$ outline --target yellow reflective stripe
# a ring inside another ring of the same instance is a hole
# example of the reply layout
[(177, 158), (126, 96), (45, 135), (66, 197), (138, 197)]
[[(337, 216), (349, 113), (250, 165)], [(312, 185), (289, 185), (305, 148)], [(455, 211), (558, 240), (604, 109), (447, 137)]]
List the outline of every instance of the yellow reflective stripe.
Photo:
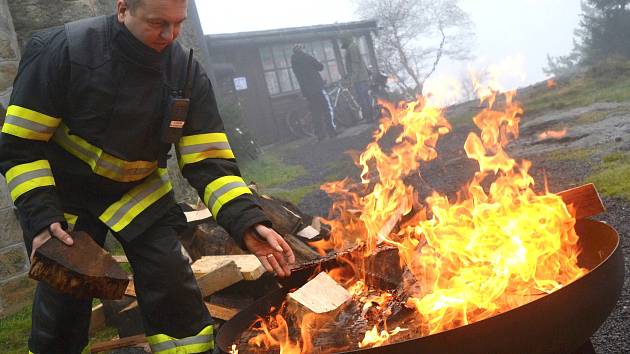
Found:
[(202, 134), (181, 137), (178, 146), (180, 169), (186, 165), (198, 162), (208, 158), (218, 158), (231, 159), (235, 158), (233, 151), (232, 151), (225, 133), (208, 133)]
[(109, 206), (99, 217), (100, 220), (110, 227), (113, 231), (118, 232), (125, 228), (135, 217), (170, 191), (172, 187), (168, 177), (167, 169), (160, 168), (144, 182), (123, 195), (120, 200)]
[(66, 213), (64, 211), (64, 217), (66, 221), (68, 224), (68, 231), (72, 231), (74, 228), (78, 219), (78, 217), (79, 216), (68, 213)]
[(179, 339), (163, 334), (152, 335), (147, 337), (147, 341), (150, 345), (152, 353), (157, 354), (173, 354), (200, 353), (214, 349), (213, 330), (213, 326), (209, 325), (202, 330), (197, 335), (180, 339)]
[(108, 154), (98, 147), (91, 144), (80, 137), (69, 133), (69, 129), (65, 124), (61, 124), (60, 128), (54, 134), (53, 140), (64, 149), (90, 166), (94, 173), (107, 178), (120, 182), (127, 182), (138, 181), (145, 178), (153, 173), (157, 167), (157, 161), (126, 161)]
[(220, 178), (219, 178), (207, 185), (204, 192), (204, 201), (206, 205), (211, 211), (212, 215), (216, 218), (222, 206), (239, 196), (246, 194), (252, 194), (250, 190), (240, 176), (225, 176)]
[(50, 186), (55, 186), (55, 184), (49, 162), (46, 160), (39, 160), (33, 162), (17, 165), (8, 170), (6, 174), (6, 181), (12, 200), (15, 202), (19, 196), (29, 191), (39, 187)]
[(15, 105), (10, 105), (7, 110), (4, 124), (2, 128), (2, 132), (8, 134), (31, 140), (47, 141), (52, 137), (55, 130), (60, 123), (61, 119), (52, 117), (26, 108)]

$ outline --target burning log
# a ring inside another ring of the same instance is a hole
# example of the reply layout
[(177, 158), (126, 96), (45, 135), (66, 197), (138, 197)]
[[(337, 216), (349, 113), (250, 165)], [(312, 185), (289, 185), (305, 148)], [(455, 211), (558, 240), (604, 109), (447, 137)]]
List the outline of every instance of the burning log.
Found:
[(599, 195), (593, 183), (590, 183), (557, 193), (562, 199), (566, 205), (572, 205), (575, 210), (576, 214), (575, 218), (578, 220), (597, 215), (605, 211), (605, 208)]
[(295, 315), (299, 318), (307, 313), (324, 314), (329, 314), (338, 309), (339, 307), (352, 298), (351, 294), (334, 280), (326, 272), (320, 272), (317, 276), (295, 291), (288, 294), (288, 302), (290, 307), (293, 307)]
[(39, 248), (35, 252), (29, 273), (30, 277), (36, 280), (43, 281), (62, 292), (78, 298), (120, 299), (124, 293), (129, 281), (127, 273), (123, 271), (114, 259), (103, 249), (85, 232), (70, 232), (74, 242), (74, 246), (68, 247), (56, 238), (52, 238)]

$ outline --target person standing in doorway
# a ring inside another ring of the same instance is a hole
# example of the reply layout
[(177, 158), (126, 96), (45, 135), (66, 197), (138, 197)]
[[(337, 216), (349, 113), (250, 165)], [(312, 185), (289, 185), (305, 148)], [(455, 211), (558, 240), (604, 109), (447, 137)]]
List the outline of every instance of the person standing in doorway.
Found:
[(303, 96), (307, 99), (312, 116), (312, 121), (315, 133), (320, 142), (328, 137), (333, 138), (336, 134), (332, 121), (332, 109), (327, 95), (324, 89), (324, 82), (320, 74), (324, 68), (323, 64), (313, 57), (305, 52), (303, 44), (296, 44), (293, 48), (293, 54), (291, 58), (292, 69), (298, 81)]
[(370, 107), (369, 84), (370, 76), (369, 71), (361, 55), (359, 47), (351, 35), (346, 35), (342, 37), (342, 47), (345, 51), (345, 57), (347, 76), (351, 84), (354, 89), (357, 100), (360, 106), (363, 118), (366, 121), (372, 121), (372, 112)]

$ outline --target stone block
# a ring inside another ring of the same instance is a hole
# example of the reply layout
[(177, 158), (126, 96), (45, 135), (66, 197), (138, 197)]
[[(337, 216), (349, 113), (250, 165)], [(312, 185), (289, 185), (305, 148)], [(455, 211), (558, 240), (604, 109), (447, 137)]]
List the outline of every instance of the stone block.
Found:
[(9, 61), (0, 63), (0, 92), (4, 92), (12, 86), (14, 80), (17, 73), (18, 63), (17, 61)]
[(0, 59), (5, 60), (16, 60), (17, 56), (15, 48), (16, 44), (14, 38), (15, 35), (14, 32), (5, 32), (4, 30), (0, 30)]
[(21, 228), (12, 208), (10, 207), (8, 208), (0, 209), (0, 249), (13, 245), (19, 244), (23, 244), (22, 232)]
[(6, 186), (6, 181), (2, 175), (0, 175), (0, 210), (14, 206), (13, 205), (13, 204), (9, 194), (7, 184)]
[(15, 276), (23, 274), (28, 271), (29, 265), (28, 257), (24, 246), (18, 244), (0, 250), (0, 281), (6, 280)]
[(25, 274), (25, 275), (12, 278), (6, 281), (0, 282), (0, 318), (8, 316), (22, 309), (23, 307), (32, 303), (34, 289), (37, 282), (31, 279)]

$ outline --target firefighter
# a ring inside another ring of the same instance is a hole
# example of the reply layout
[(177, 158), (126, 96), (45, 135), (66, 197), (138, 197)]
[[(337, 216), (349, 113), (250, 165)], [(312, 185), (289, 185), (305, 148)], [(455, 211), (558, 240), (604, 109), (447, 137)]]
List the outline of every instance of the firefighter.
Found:
[[(86, 231), (102, 246), (108, 231), (121, 243), (131, 264), (146, 336), (153, 353), (200, 353), (213, 351), (213, 325), (177, 236), (186, 223), (182, 210), (176, 205), (166, 169), (167, 153), (174, 144), (182, 174), (197, 191), (220, 225), (227, 229), (239, 244), (256, 255), (267, 270), (282, 276), (289, 275), (294, 256), (289, 246), (273, 229), (241, 177), (221, 122), (210, 81), (198, 64), (175, 40), (187, 15), (187, 0), (117, 0), (115, 15), (80, 20), (35, 34), (24, 49), (0, 139), (0, 170), (5, 177), (11, 197), (17, 208), (27, 250), (31, 254), (51, 237), (56, 237), (71, 248), (73, 243), (68, 230)], [(80, 353), (87, 344), (92, 300), (78, 300), (63, 294), (43, 283), (39, 283), (35, 292), (29, 348), (33, 354)]]

